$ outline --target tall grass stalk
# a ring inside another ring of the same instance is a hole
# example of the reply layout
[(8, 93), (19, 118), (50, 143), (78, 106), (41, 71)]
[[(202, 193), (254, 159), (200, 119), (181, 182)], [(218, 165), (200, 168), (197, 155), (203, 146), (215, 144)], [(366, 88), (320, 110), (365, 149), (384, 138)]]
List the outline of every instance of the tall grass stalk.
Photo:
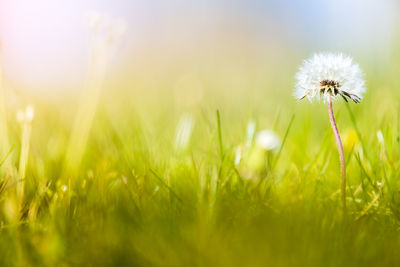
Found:
[(32, 127), (32, 122), (34, 114), (33, 106), (28, 106), (24, 112), (19, 114), (18, 118), (22, 124), (21, 148), (18, 171), (17, 195), (18, 201), (21, 205), (24, 200), (24, 191), (26, 171), (28, 160), (30, 144)]
[(87, 80), (82, 94), (72, 130), (69, 143), (66, 154), (65, 171), (67, 175), (73, 176), (76, 172), (81, 162), (88, 140), (90, 131), (99, 101), (108, 63), (112, 52), (112, 47), (118, 41), (120, 33), (122, 35), (121, 25), (121, 21), (107, 21), (104, 15), (96, 14), (95, 21), (92, 22), (92, 36), (93, 40), (90, 64)]
[[(2, 48), (1, 39), (0, 42), (0, 152), (2, 156), (6, 155), (10, 149), (8, 134), (7, 113), (7, 111), (5, 97), (4, 73), (3, 69)], [(7, 170), (10, 166), (10, 164), (7, 160), (4, 164)]]

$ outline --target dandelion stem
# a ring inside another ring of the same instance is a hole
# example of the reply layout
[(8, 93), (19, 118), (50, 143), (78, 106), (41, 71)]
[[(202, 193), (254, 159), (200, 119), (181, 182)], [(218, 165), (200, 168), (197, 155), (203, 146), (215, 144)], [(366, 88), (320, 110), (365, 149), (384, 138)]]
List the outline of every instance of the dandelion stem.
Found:
[(346, 209), (346, 175), (345, 162), (343, 146), (341, 140), (336, 124), (333, 112), (332, 105), (332, 97), (329, 93), (328, 96), (328, 100), (329, 112), (330, 122), (335, 135), (336, 140), (338, 148), (340, 160), (341, 174), (341, 196), (343, 212), (345, 215)]

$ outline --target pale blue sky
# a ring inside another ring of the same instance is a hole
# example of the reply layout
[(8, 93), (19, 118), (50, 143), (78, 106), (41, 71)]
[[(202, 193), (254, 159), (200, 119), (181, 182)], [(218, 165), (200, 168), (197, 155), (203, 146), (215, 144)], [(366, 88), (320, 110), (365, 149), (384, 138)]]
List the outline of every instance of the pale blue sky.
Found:
[(140, 0), (136, 1), (122, 0), (68, 0), (63, 1), (45, 0), (0, 0), (0, 37), (3, 43), (5, 71), (10, 81), (24, 81), (28, 85), (37, 86), (52, 79), (58, 82), (69, 79), (82, 80), (87, 66), (88, 38), (89, 31), (84, 22), (83, 16), (90, 10), (97, 10), (128, 20), (128, 30), (119, 55), (124, 59), (126, 53), (139, 53), (150, 46), (158, 51), (167, 48), (178, 49), (196, 44), (201, 40), (210, 40), (210, 43), (217, 45), (221, 36), (232, 34), (235, 39), (248, 38), (246, 41), (260, 47), (271, 42), (294, 47), (296, 51), (337, 50), (370, 55), (390, 50), (398, 35), (400, 6), (396, 0), (307, 0), (303, 1), (289, 0), (219, 0), (200, 0), (196, 1), (180, 0)]

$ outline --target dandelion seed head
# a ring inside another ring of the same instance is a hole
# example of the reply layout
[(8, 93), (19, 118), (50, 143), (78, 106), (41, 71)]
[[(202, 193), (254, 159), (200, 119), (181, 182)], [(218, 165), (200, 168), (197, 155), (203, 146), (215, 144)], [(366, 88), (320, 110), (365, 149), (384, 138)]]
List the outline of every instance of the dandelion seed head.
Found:
[(349, 99), (357, 103), (360, 102), (365, 91), (365, 83), (363, 78), (363, 74), (358, 64), (354, 63), (351, 57), (346, 56), (342, 54), (326, 53), (314, 54), (310, 59), (304, 61), (296, 75), (296, 86), (294, 96), (299, 99), (307, 98), (309, 101), (322, 99), (326, 100), (329, 94), (335, 98), (340, 96), (347, 102)]
[(280, 139), (277, 134), (276, 134), (271, 130), (266, 129), (266, 130), (259, 131), (256, 136), (256, 144), (257, 146), (266, 150), (273, 150), (280, 146)]

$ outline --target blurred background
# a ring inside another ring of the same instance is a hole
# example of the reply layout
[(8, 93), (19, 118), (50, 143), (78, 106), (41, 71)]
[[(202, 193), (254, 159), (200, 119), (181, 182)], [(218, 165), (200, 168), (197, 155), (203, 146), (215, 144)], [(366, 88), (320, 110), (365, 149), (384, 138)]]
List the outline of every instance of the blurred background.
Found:
[[(361, 65), (373, 62), (377, 66), (385, 65), (390, 59), (398, 39), (400, 2), (393, 0), (321, 0), (288, 1), (276, 0), (262, 1), (258, 0), (240, 1), (214, 0), (192, 1), (177, 0), (167, 1), (152, 0), (140, 1), (111, 0), (63, 1), (39, 0), (0, 0), (0, 35), (2, 43), (5, 75), (7, 86), (20, 90), (47, 91), (59, 94), (61, 90), (80, 90), (83, 86), (88, 66), (90, 29), (85, 23), (84, 15), (93, 10), (126, 20), (127, 29), (117, 53), (110, 64), (107, 82), (112, 84), (123, 79), (122, 88), (136, 92), (172, 90), (176, 85), (195, 82), (194, 88), (205, 82), (202, 77), (207, 73), (214, 73), (218, 87), (229, 87), (231, 91), (243, 90), (250, 93), (257, 83), (271, 78), (284, 79), (275, 75), (285, 69), (285, 80), (293, 84), (293, 75), (301, 60), (316, 51), (339, 51), (353, 55)], [(159, 80), (164, 85), (160, 89)]]
[[(198, 259), (201, 266), (264, 266), (262, 259), (267, 259), (271, 266), (324, 266), (330, 257), (333, 266), (400, 266), (398, 257), (400, 148), (400, 79), (400, 11), (400, 0), (197, 0), (0, 0), (0, 159), (8, 159), (9, 165), (0, 169), (0, 177), (15, 178), (25, 191), (29, 220), (35, 223), (16, 225), (21, 196), (14, 202), (3, 196), (6, 180), (0, 180), (0, 232), (5, 233), (0, 240), (0, 266), (14, 266), (1, 263), (21, 259), (16, 266), (76, 266), (83, 261), (91, 261), (90, 265), (190, 266)], [(293, 96), (296, 73), (300, 64), (314, 52), (344, 52), (353, 57), (365, 74), (367, 92), (361, 104), (335, 102), (334, 110), (346, 154), (349, 196), (348, 207), (359, 223), (351, 220), (343, 224), (339, 202), (339, 163), (326, 105), (295, 100)], [(278, 151), (257, 146), (260, 135), (263, 144), (271, 129), (275, 134), (273, 140)], [(117, 23), (100, 30), (103, 19)], [(16, 120), (17, 109), (22, 109), (22, 120)], [(138, 264), (142, 258), (156, 264)], [(215, 259), (214, 264), (208, 264), (208, 258)]]

